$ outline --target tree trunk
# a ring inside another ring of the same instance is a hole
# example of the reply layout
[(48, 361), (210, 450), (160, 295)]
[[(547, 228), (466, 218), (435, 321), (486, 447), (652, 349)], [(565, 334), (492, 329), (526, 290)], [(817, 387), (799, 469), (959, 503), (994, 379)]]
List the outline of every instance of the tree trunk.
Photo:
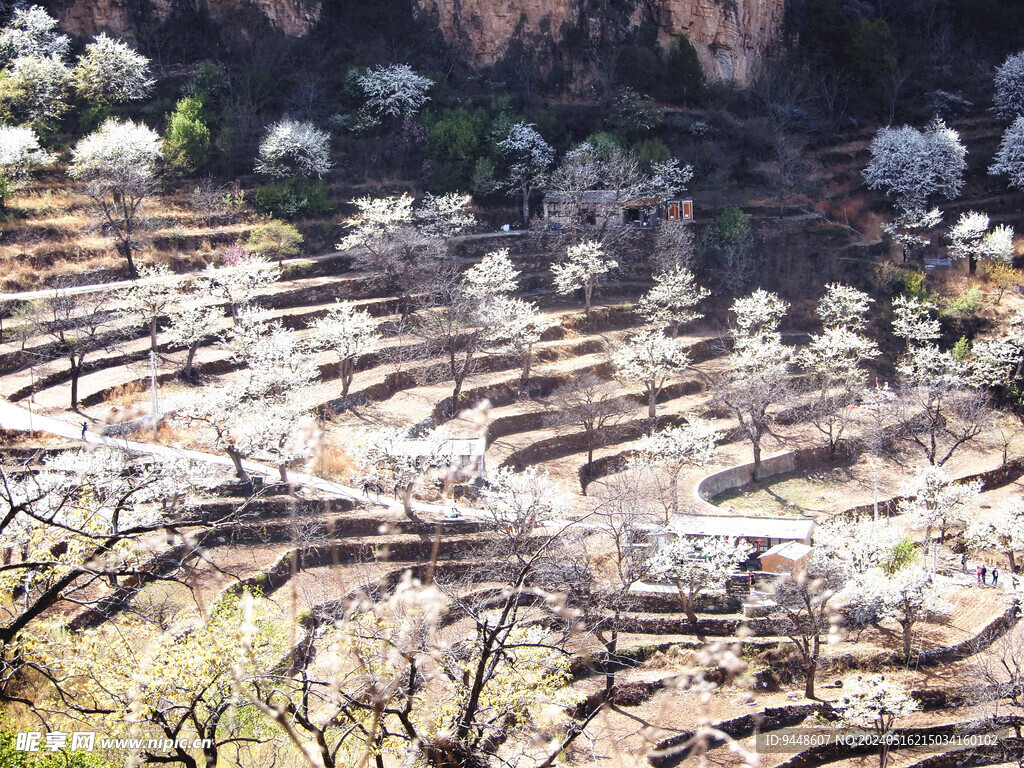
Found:
[(761, 477), (761, 448), (759, 439), (752, 440), (753, 456), (753, 477), (754, 481), (760, 481)]
[(816, 699), (815, 690), (815, 681), (818, 663), (816, 658), (811, 658), (806, 662), (805, 671), (806, 678), (805, 685), (805, 697), (809, 699)]
[(399, 488), (399, 496), (403, 503), (404, 512), (409, 519), (414, 522), (419, 522), (419, 519), (413, 510), (412, 503), (412, 493), (413, 483), (409, 482), (404, 488)]
[(342, 387), (342, 396), (344, 397), (348, 395), (351, 383), (354, 376), (354, 368), (353, 361), (348, 358), (341, 361), (340, 368)]
[(910, 661), (911, 650), (913, 635), (913, 623), (908, 623), (902, 627), (902, 634), (904, 657), (906, 661)]
[(138, 278), (139, 275), (134, 262), (132, 250), (130, 243), (126, 242), (122, 242), (120, 250), (126, 259), (129, 271), (130, 278), (134, 280)]
[(521, 382), (525, 384), (529, 379), (531, 370), (532, 354), (532, 345), (527, 345), (525, 352), (522, 356), (522, 369)]
[(593, 285), (588, 282), (584, 287), (584, 309), (585, 315), (589, 315), (591, 308), (591, 304)]
[(74, 357), (72, 357), (70, 371), (70, 398), (72, 411), (77, 411), (78, 407), (78, 390), (79, 380), (81, 373), (81, 363), (76, 364)]
[(150, 331), (151, 349), (154, 354), (158, 352), (158, 337), (157, 318), (153, 317), (150, 321)]
[(286, 484), (289, 482), (288, 477), (287, 471), (287, 467), (285, 462), (278, 463), (278, 468), (281, 481)]
[(658, 389), (654, 387), (649, 387), (648, 410), (648, 418), (653, 420), (656, 416), (656, 404), (658, 393)]
[(691, 598), (683, 597), (683, 606), (684, 612), (693, 629), (695, 634), (699, 634), (698, 618), (695, 611), (694, 602)]
[(530, 207), (529, 203), (530, 189), (528, 185), (524, 185), (521, 190), (522, 198), (522, 211), (524, 227), (528, 227), (530, 218)]
[(242, 459), (238, 452), (233, 448), (229, 447), (226, 450), (234, 466), (236, 474), (243, 484), (251, 487), (253, 485), (252, 480), (242, 464)]
[(199, 342), (197, 341), (189, 346), (185, 364), (183, 370), (183, 375), (186, 379), (190, 379), (193, 374), (193, 364), (195, 355), (199, 346)]
[(1013, 551), (1009, 549), (1006, 553), (1008, 559), (1010, 571), (1011, 574), (1016, 574), (1015, 556)]
[(459, 396), (460, 396), (463, 383), (461, 379), (456, 379), (453, 388), (452, 403), (450, 412), (450, 416), (455, 419), (459, 412)]

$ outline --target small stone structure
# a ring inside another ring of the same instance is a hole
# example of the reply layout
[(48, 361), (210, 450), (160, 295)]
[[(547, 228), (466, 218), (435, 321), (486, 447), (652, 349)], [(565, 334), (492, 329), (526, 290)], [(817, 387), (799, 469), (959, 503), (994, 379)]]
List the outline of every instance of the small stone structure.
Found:
[(661, 221), (684, 222), (693, 221), (693, 200), (667, 200), (651, 199), (623, 200), (616, 190), (589, 190), (581, 193), (578, 199), (560, 192), (549, 192), (545, 195), (543, 203), (545, 219), (555, 226), (583, 223), (595, 226), (631, 226), (644, 227), (655, 226)]
[(806, 543), (798, 541), (788, 541), (776, 545), (767, 551), (760, 555), (761, 569), (766, 572), (779, 574), (784, 573), (799, 573), (805, 571), (809, 563), (813, 548)]

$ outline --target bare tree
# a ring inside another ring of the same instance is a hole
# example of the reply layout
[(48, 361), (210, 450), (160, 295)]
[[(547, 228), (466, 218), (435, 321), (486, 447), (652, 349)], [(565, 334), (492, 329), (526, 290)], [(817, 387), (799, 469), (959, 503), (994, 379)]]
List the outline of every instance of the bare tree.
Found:
[(782, 616), (786, 621), (785, 633), (797, 647), (804, 667), (805, 679), (805, 697), (815, 699), (815, 682), (819, 661), (822, 639), (833, 630), (839, 618), (836, 592), (839, 585), (837, 575), (817, 576), (801, 573), (794, 575), (786, 575), (777, 582), (773, 597)]
[(413, 331), (423, 342), (427, 356), (440, 356), (440, 367), (447, 379), (453, 382), (450, 414), (453, 418), (460, 411), (460, 398), (465, 381), (471, 374), (480, 354), (494, 343), (490, 325), (490, 317), (479, 299), (466, 291), (464, 283), (454, 265), (442, 265), (437, 269), (429, 292), (416, 316)]
[(599, 436), (604, 428), (618, 422), (636, 403), (618, 394), (609, 384), (590, 372), (577, 375), (553, 392), (552, 401), (555, 405), (557, 423), (577, 426), (583, 431), (587, 454), (587, 463), (584, 470), (585, 475), (589, 476), (593, 465), (593, 453), (599, 442)]
[(58, 290), (51, 296), (38, 301), (29, 317), (30, 323), (36, 333), (48, 337), (51, 343), (49, 347), (54, 357), (68, 359), (70, 378), (70, 410), (77, 410), (79, 399), (79, 380), (85, 369), (86, 359), (90, 354), (110, 346), (114, 341), (110, 332), (116, 316), (109, 297), (104, 292), (78, 293)]

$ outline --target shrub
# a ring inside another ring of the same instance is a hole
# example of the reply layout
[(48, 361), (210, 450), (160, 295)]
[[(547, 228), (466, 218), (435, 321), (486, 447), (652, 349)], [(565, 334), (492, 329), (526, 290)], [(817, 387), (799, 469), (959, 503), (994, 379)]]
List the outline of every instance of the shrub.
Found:
[(915, 271), (905, 272), (902, 278), (902, 289), (901, 293), (908, 298), (916, 298), (922, 301), (926, 301), (930, 299), (930, 294), (926, 286), (926, 276), (924, 272)]
[(946, 301), (944, 308), (944, 313), (958, 319), (965, 319), (975, 314), (980, 309), (982, 298), (982, 293), (980, 287), (975, 285), (962, 295)]
[(260, 255), (268, 259), (280, 261), (298, 255), (303, 237), (294, 226), (278, 220), (273, 220), (267, 223), (254, 227), (250, 234), (246, 243), (247, 250), (251, 253)]
[(203, 107), (202, 101), (195, 97), (187, 97), (178, 101), (173, 112), (167, 116), (167, 129), (164, 139), (164, 153), (171, 165), (188, 173), (196, 173), (209, 161), (211, 137), (202, 115)]
[(254, 196), (254, 202), (257, 209), (280, 219), (291, 219), (301, 214), (320, 215), (328, 213), (334, 208), (328, 197), (326, 186), (322, 180), (310, 181), (295, 179), (258, 186)]

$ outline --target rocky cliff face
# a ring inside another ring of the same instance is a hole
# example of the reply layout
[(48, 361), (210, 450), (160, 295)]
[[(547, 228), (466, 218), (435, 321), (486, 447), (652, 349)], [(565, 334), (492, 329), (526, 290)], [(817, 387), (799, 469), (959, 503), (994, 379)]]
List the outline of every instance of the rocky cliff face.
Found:
[(60, 21), (63, 29), (74, 36), (88, 39), (101, 32), (129, 39), (136, 38), (140, 25), (158, 23), (168, 19), (173, 12), (185, 9), (207, 16), (214, 25), (230, 33), (229, 37), (244, 36), (248, 24), (255, 20), (264, 20), (288, 36), (303, 36), (319, 21), (323, 0), (50, 0), (51, 10)]
[(437, 23), (449, 44), (459, 47), (476, 65), (491, 65), (505, 58), (514, 50), (528, 49), (538, 61), (552, 62), (564, 58), (571, 48), (588, 48), (592, 63), (609, 46), (627, 39), (654, 40), (665, 49), (676, 34), (683, 32), (693, 44), (709, 79), (723, 79), (745, 84), (754, 76), (757, 62), (778, 44), (783, 22), (786, 0), (415, 0), (421, 14)]
[[(514, 59), (523, 70), (548, 71), (557, 66), (574, 79), (584, 80), (589, 72), (599, 71), (617, 45), (627, 42), (666, 49), (675, 35), (683, 31), (692, 43), (709, 78), (747, 84), (755, 73), (757, 62), (777, 44), (783, 21), (785, 0), (408, 0), (423, 23), (438, 28), (446, 41), (471, 64), (479, 68)], [(183, 8), (205, 16), (229, 38), (244, 37), (249, 24), (266, 21), (288, 36), (303, 36), (319, 21), (324, 0), (50, 0), (49, 4), (68, 32), (86, 39), (102, 31), (132, 39), (142, 26), (162, 21)]]

